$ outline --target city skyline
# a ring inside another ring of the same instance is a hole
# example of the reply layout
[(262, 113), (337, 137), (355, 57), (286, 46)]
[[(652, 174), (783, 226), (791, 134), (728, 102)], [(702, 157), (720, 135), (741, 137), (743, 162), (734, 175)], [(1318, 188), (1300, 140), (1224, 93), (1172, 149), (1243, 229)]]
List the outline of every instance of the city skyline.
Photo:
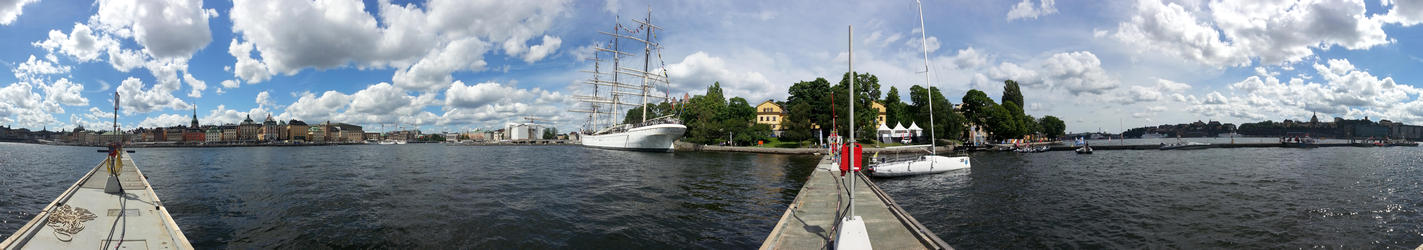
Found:
[[(456, 1), (106, 1), (23, 0), (0, 8), (0, 46), (0, 62), (13, 73), (0, 75), (0, 123), (18, 128), (108, 127), (114, 90), (124, 95), (120, 122), (126, 127), (162, 127), (187, 124), (194, 107), (203, 122), (238, 123), (246, 115), (284, 120), (341, 121), (373, 128), (398, 123), (434, 132), (498, 128), (526, 117), (545, 118), (563, 131), (575, 131), (583, 116), (567, 112), (572, 96), (588, 90), (577, 82), (585, 78), (591, 47), (607, 38), (596, 33), (650, 14), (658, 25), (674, 96), (699, 94), (714, 81), (720, 81), (729, 96), (741, 96), (756, 104), (767, 99), (784, 100), (790, 84), (822, 77), (836, 81), (845, 69), (845, 25), (855, 25), (856, 69), (879, 76), (884, 91), (923, 83), (918, 20), (914, 1), (840, 2), (788, 1), (784, 2)], [(969, 88), (980, 89), (996, 100), (1001, 95), (1003, 79), (1021, 82), (1028, 115), (1062, 117), (1071, 132), (1112, 131), (1144, 126), (1210, 120), (1234, 123), (1307, 118), (1316, 111), (1322, 117), (1386, 119), (1414, 124), (1423, 123), (1423, 102), (1417, 85), (1423, 74), (1408, 69), (1421, 65), (1416, 25), (1423, 22), (1423, 7), (1411, 2), (1357, 1), (1291, 1), (1276, 3), (1127, 1), (1104, 3), (1096, 2), (1017, 0), (1013, 1), (925, 1), (924, 6), (933, 82), (955, 104)]]

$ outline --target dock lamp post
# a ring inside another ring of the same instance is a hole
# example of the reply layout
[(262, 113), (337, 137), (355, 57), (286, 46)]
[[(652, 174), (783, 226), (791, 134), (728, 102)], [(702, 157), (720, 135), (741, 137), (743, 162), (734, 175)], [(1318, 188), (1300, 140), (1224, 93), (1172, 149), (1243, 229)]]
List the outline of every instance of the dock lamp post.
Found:
[(853, 26), (849, 26), (849, 35), (848, 40), (849, 48), (848, 59), (850, 79), (848, 105), (850, 106), (849, 113), (849, 137), (843, 154), (849, 156), (841, 169), (848, 168), (849, 176), (849, 206), (848, 213), (841, 220), (837, 229), (835, 243), (835, 249), (871, 249), (869, 238), (864, 221), (860, 216), (856, 216), (854, 211), (855, 179), (857, 175), (859, 160), (857, 156), (859, 146), (855, 141), (854, 110), (855, 96), (855, 74), (853, 70)]

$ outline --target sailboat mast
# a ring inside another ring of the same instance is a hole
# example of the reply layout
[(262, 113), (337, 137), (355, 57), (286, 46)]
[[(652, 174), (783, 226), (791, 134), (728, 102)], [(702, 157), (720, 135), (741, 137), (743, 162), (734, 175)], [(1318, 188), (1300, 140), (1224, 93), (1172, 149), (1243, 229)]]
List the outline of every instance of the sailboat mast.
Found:
[(926, 92), (928, 101), (929, 116), (930, 120), (929, 125), (931, 135), (930, 140), (931, 144), (930, 153), (932, 155), (936, 154), (936, 142), (937, 138), (935, 134), (935, 124), (932, 100), (934, 89), (930, 80), (930, 70), (927, 52), (927, 29), (925, 28), (921, 1), (916, 0), (916, 3), (919, 9), (919, 13), (921, 24), (921, 43), (924, 57), (925, 77), (925, 82), (928, 87)]
[(644, 68), (642, 74), (642, 81), (641, 85), (642, 99), (639, 105), (642, 106), (642, 122), (646, 123), (647, 117), (647, 95), (648, 79), (650, 60), (651, 36), (654, 31), (654, 27), (651, 26), (651, 10), (649, 5), (646, 22), (650, 25), (645, 25), (647, 30), (645, 35), (646, 39), (644, 43)]

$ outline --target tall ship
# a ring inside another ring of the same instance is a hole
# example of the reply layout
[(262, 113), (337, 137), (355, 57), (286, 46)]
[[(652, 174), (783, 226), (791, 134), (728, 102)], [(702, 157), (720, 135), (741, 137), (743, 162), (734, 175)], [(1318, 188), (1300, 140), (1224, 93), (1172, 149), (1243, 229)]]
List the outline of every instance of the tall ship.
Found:
[[(583, 146), (612, 149), (672, 152), (674, 142), (683, 137), (687, 129), (675, 116), (674, 110), (648, 109), (656, 102), (669, 102), (670, 98), (670, 82), (661, 54), (662, 48), (658, 42), (657, 31), (662, 29), (651, 22), (651, 9), (643, 20), (632, 20), (636, 25), (615, 23), (611, 32), (599, 32), (610, 37), (608, 42), (595, 47), (593, 52), (593, 70), (584, 72), (593, 74), (591, 78), (582, 82), (593, 87), (590, 94), (573, 96), (580, 103), (570, 112), (587, 113), (587, 119), (579, 133), (579, 141)], [(641, 59), (641, 69), (626, 66), (628, 59)], [(641, 118), (624, 120), (630, 112), (641, 113)], [(624, 50), (641, 46), (641, 52)], [(657, 94), (659, 85), (664, 90)], [(651, 61), (657, 58), (656, 67)]]

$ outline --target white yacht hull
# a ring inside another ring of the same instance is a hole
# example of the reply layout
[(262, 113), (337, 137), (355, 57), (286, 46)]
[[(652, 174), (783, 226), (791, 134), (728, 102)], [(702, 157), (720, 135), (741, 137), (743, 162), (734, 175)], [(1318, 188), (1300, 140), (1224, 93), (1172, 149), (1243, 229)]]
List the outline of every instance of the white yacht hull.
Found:
[(966, 156), (958, 157), (950, 157), (934, 155), (928, 155), (915, 160), (890, 162), (871, 165), (870, 175), (876, 177), (891, 177), (939, 173), (970, 168), (971, 164), (970, 158)]
[(611, 149), (630, 150), (670, 152), (674, 150), (673, 143), (684, 135), (686, 131), (686, 126), (679, 124), (660, 124), (633, 128), (623, 132), (593, 135), (584, 135), (580, 138), (581, 144), (585, 146)]

